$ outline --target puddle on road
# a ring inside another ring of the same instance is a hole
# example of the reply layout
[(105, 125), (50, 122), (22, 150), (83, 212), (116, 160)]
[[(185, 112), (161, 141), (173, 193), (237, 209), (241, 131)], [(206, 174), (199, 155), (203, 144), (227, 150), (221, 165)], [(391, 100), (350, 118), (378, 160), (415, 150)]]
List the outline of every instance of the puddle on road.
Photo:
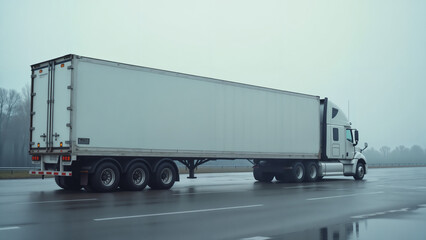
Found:
[(422, 204), (417, 207), (418, 208), (410, 209), (404, 213), (398, 212), (397, 213), (390, 211), (386, 214), (382, 214), (377, 216), (337, 225), (322, 227), (324, 228), (313, 229), (301, 232), (296, 232), (270, 238), (271, 240), (276, 239), (283, 239), (300, 240), (304, 239), (317, 240), (372, 240), (384, 239), (386, 240), (395, 239), (399, 239), (422, 240), (426, 239), (426, 204)]

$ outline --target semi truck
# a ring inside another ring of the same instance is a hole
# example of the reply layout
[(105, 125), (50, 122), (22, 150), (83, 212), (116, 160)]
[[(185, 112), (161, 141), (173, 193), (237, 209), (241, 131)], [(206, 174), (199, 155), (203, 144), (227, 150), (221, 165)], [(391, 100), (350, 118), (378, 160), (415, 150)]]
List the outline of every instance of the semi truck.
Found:
[(353, 177), (360, 181), (367, 172), (367, 161), (360, 148), (356, 147), (359, 141), (359, 133), (350, 123), (342, 110), (327, 98), (227, 81), (103, 60), (71, 54), (39, 63), (31, 66), (30, 154), (35, 168), (29, 174), (54, 177), (58, 187), (75, 191), (84, 188), (90, 191), (103, 192), (113, 191), (117, 188), (134, 191), (142, 190), (148, 186), (152, 189), (170, 189), (180, 177), (177, 161), (188, 167), (190, 178), (194, 178), (194, 169), (208, 161), (222, 159), (227, 160), (246, 159), (252, 162), (254, 179), (260, 182), (271, 182), (274, 178), (278, 181), (304, 182), (315, 182), (326, 176), (338, 174)]

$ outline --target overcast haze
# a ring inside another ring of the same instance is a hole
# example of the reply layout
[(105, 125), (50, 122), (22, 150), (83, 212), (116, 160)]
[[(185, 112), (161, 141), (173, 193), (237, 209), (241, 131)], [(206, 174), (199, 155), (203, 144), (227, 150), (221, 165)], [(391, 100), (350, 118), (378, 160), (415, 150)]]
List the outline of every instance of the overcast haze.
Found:
[(426, 1), (217, 1), (12, 1), (0, 0), (0, 88), (19, 89), (30, 82), (30, 65), (39, 62), (72, 53), (85, 56), (257, 85), (327, 97), (347, 112), (350, 100), (350, 120), (360, 131), (361, 140), (376, 148), (385, 145), (392, 147), (399, 145), (409, 146), (416, 144), (426, 148), (426, 113), (425, 109), (426, 69)]

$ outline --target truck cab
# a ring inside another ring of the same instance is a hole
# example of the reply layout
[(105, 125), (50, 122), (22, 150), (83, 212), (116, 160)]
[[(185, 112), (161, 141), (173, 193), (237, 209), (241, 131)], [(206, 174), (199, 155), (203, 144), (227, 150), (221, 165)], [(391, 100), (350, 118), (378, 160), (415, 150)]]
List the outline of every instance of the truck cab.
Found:
[(365, 156), (361, 152), (368, 146), (366, 143), (364, 149), (360, 149), (356, 147), (359, 141), (359, 134), (358, 130), (352, 127), (348, 119), (342, 110), (337, 105), (325, 98), (321, 102), (322, 109), (326, 108), (326, 111), (321, 111), (323, 121), (321, 122), (323, 129), (323, 134), (322, 149), (325, 153), (321, 157), (326, 169), (324, 172), (325, 175), (333, 175), (333, 172), (341, 174), (343, 170), (343, 175), (348, 176), (353, 176), (357, 179), (362, 179), (367, 172), (368, 165), (367, 165)]

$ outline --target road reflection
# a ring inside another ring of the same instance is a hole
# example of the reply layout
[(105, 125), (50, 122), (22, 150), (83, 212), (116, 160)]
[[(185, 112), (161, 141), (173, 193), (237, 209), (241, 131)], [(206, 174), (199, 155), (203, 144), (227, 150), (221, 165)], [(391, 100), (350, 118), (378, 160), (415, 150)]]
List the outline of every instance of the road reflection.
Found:
[(426, 239), (426, 204), (421, 204), (413, 208), (410, 208), (406, 211), (392, 211), (381, 212), (374, 216), (370, 213), (367, 218), (340, 224), (311, 229), (306, 231), (296, 232), (274, 237), (271, 239), (290, 239), (297, 240), (301, 239), (322, 240), (358, 240), (397, 239), (417, 239), (422, 240)]

